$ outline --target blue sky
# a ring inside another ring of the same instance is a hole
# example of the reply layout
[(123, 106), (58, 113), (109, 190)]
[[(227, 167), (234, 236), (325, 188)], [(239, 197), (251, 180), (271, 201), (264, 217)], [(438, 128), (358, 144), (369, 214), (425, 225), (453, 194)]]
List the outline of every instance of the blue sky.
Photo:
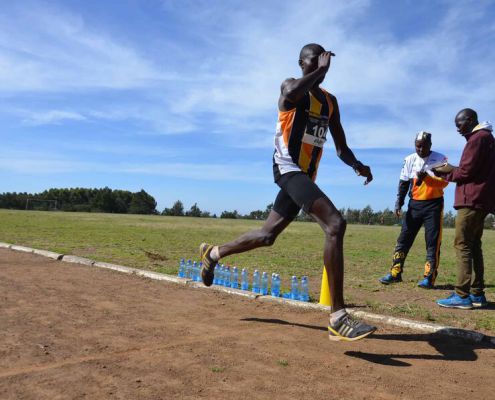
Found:
[[(280, 83), (287, 77), (300, 77), (297, 60), (301, 46), (314, 41), (337, 53), (323, 86), (337, 96), (348, 142), (358, 158), (372, 167), (376, 179), (368, 186), (336, 157), (332, 141), (328, 141), (316, 181), (339, 208), (372, 206), (375, 210), (393, 207), (402, 159), (413, 150), (414, 133), (421, 129), (433, 132), (433, 149), (445, 153), (454, 164), (458, 162), (465, 141), (456, 133), (453, 121), (456, 112), (467, 106), (476, 109), (481, 120), (494, 119), (495, 105), (495, 18), (494, 1), (423, 1), (321, 0), (291, 1), (143, 0), (27, 1), (3, 2), (0, 12), (0, 191), (37, 192), (53, 187), (107, 187), (135, 191), (144, 189), (157, 199), (160, 211), (180, 198), (187, 209), (194, 203), (213, 213), (236, 209), (242, 213), (264, 208), (274, 200), (278, 187), (273, 183), (271, 162)], [(453, 204), (453, 186), (447, 187), (446, 208)]]

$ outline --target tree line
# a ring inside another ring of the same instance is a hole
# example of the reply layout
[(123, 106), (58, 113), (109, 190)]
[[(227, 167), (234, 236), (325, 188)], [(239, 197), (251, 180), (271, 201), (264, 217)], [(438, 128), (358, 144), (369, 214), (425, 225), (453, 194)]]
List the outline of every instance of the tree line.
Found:
[[(179, 200), (178, 200), (169, 208), (165, 208), (161, 214), (167, 216), (180, 216), (195, 217), (218, 218), (217, 214), (212, 214), (208, 211), (201, 210), (195, 202), (188, 211), (185, 211), (183, 203)], [(229, 211), (223, 211), (219, 217), (221, 218), (236, 219), (246, 219), (263, 220), (267, 218), (273, 206), (273, 202), (267, 206), (265, 210), (260, 210), (252, 211), (248, 214), (242, 215), (237, 210)]]
[(53, 188), (39, 193), (12, 193), (8, 192), (0, 194), (0, 208), (15, 209), (46, 210), (77, 211), (86, 212), (98, 212), (132, 214), (158, 214), (156, 209), (157, 203), (153, 197), (143, 190), (134, 193), (129, 191), (121, 190), (113, 190), (106, 187), (101, 189), (78, 188), (62, 189)]
[[(401, 219), (396, 216), (394, 212), (388, 208), (378, 211), (374, 211), (369, 204), (362, 209), (343, 208), (339, 210), (349, 224), (381, 225), (390, 226), (401, 224)], [(211, 217), (217, 218), (216, 214), (211, 215), (210, 212), (201, 210), (196, 203), (186, 212), (183, 204), (180, 200), (174, 202), (171, 208), (165, 208), (161, 214), (169, 216)], [(219, 218), (265, 220), (273, 207), (273, 203), (270, 203), (265, 210), (256, 210), (244, 215), (240, 214), (237, 210), (229, 211), (225, 210), (220, 214)], [(443, 227), (455, 227), (455, 214), (450, 210), (443, 215)], [(485, 228), (490, 228), (495, 229), (495, 216), (491, 214), (485, 218)], [(311, 216), (302, 211), (295, 220), (310, 222), (314, 222)], [(404, 209), (403, 215), (406, 214)]]

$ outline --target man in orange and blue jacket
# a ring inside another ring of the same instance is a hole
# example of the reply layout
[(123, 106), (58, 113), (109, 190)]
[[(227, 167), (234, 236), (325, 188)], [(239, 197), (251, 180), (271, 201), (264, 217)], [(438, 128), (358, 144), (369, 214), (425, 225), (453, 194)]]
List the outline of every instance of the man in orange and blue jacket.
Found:
[(396, 216), (400, 217), (405, 198), (408, 192), (410, 198), (407, 211), (403, 219), (401, 231), (395, 248), (391, 270), (387, 275), (378, 280), (383, 284), (389, 284), (402, 282), (402, 274), (406, 257), (420, 229), (424, 224), (425, 230), (426, 252), (426, 260), (423, 278), (419, 282), (417, 286), (428, 289), (433, 288), (438, 271), (441, 244), (444, 200), (443, 195), (448, 182), (435, 176), (431, 169), (436, 166), (445, 164), (448, 160), (444, 155), (431, 150), (432, 142), (430, 133), (422, 131), (415, 136), (415, 152), (405, 158), (403, 167), (401, 172), (395, 209)]

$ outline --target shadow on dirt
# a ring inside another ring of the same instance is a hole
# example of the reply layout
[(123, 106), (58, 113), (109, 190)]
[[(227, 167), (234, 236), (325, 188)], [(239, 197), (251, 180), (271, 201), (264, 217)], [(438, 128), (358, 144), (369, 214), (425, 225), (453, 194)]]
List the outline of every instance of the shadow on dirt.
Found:
[[(472, 343), (461, 338), (451, 337), (441, 333), (423, 334), (378, 334), (370, 335), (366, 340), (378, 340), (412, 342), (426, 342), (435, 349), (438, 354), (403, 354), (397, 353), (383, 354), (379, 354), (357, 351), (347, 351), (344, 353), (348, 356), (362, 359), (369, 362), (397, 367), (407, 367), (412, 365), (404, 360), (413, 360), (417, 359), (422, 360), (459, 361), (476, 361), (478, 357), (475, 351), (482, 349), (495, 349), (495, 345), (488, 338), (480, 343)], [(241, 321), (266, 323), (293, 326), (323, 331), (327, 331), (327, 327), (294, 323), (278, 319), (248, 318), (243, 318)]]
[(244, 318), (240, 320), (242, 321), (267, 323), (285, 325), (290, 326), (294, 326), (311, 329), (324, 331), (328, 331), (326, 327), (311, 325), (294, 323), (278, 319), (250, 318)]
[(460, 338), (450, 337), (444, 335), (440, 333), (433, 333), (431, 334), (378, 334), (370, 336), (368, 340), (406, 341), (409, 342), (426, 342), (436, 350), (440, 354), (377, 354), (355, 351), (349, 351), (345, 352), (346, 355), (382, 365), (399, 366), (407, 367), (412, 365), (402, 360), (405, 359), (415, 360), (414, 359), (426, 360), (455, 361), (476, 361), (478, 357), (475, 351), (481, 349), (495, 349), (495, 347), (488, 339), (480, 343), (472, 343)]

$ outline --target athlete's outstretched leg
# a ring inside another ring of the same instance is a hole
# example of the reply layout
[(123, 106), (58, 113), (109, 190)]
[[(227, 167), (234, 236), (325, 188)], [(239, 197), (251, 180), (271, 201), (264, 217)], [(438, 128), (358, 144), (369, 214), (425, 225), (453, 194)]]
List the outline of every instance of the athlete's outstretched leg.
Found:
[(292, 220), (285, 218), (272, 209), (262, 228), (258, 230), (254, 230), (246, 233), (231, 242), (218, 246), (219, 259), (234, 254), (240, 253), (263, 246), (271, 246), (275, 241), (278, 235), (289, 225)]
[(201, 271), (201, 275), (203, 282), (207, 287), (212, 285), (214, 277), (214, 268), (219, 259), (230, 255), (245, 252), (255, 248), (272, 245), (277, 237), (290, 223), (293, 219), (284, 217), (272, 209), (262, 228), (258, 230), (254, 230), (246, 233), (232, 241), (218, 246), (214, 246), (203, 243), (200, 247), (200, 256), (203, 263), (203, 267)]

